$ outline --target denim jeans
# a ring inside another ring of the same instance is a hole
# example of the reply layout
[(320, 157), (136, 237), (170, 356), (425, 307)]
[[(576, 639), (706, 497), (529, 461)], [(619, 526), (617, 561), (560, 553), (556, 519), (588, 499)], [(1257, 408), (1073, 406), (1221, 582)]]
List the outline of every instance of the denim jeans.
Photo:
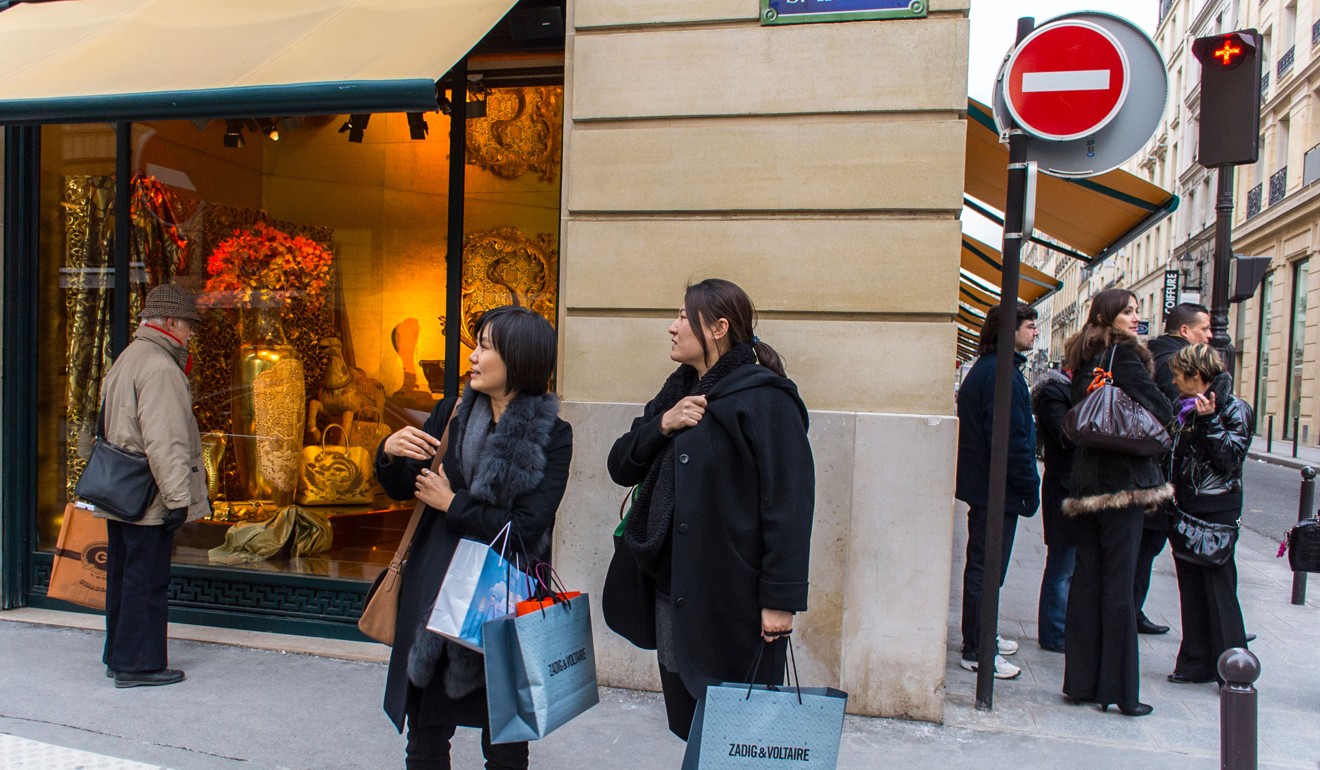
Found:
[(1060, 650), (1065, 644), (1065, 621), (1068, 595), (1075, 564), (1076, 550), (1074, 546), (1056, 546), (1048, 546), (1046, 563), (1042, 577), (1038, 607), (1038, 640), (1041, 646)]

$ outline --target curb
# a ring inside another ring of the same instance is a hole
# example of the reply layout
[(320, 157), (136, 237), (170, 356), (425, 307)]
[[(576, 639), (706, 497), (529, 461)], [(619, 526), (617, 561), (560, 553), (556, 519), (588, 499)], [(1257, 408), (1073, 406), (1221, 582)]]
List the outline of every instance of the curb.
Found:
[(1300, 458), (1296, 458), (1280, 456), (1276, 454), (1269, 454), (1262, 452), (1257, 452), (1248, 450), (1248, 459), (1255, 460), (1298, 470), (1308, 466), (1308, 463)]

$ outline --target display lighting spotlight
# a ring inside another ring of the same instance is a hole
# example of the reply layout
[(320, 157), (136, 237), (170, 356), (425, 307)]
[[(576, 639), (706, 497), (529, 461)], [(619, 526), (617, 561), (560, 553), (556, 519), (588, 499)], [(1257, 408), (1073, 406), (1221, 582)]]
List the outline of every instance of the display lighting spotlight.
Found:
[(429, 128), (427, 123), (422, 113), (407, 113), (410, 136), (412, 140), (422, 140), (426, 139)]
[(452, 114), (453, 105), (450, 99), (444, 96), (440, 96), (438, 99), (438, 109), (441, 114), (448, 116)]
[(351, 114), (348, 120), (339, 128), (339, 133), (349, 132), (348, 141), (355, 143), (362, 143), (364, 132), (368, 124), (370, 118), (370, 114)]
[(226, 120), (226, 131), (224, 135), (224, 146), (227, 148), (240, 148), (245, 145), (242, 133), (242, 121), (238, 120)]
[(260, 129), (267, 139), (274, 142), (278, 142), (280, 138), (278, 127), (275, 121), (270, 118), (263, 118), (260, 122)]
[(466, 114), (468, 119), (479, 118), (485, 118), (487, 114), (487, 98), (490, 92), (489, 88), (480, 82), (480, 76), (471, 76), (467, 89), (469, 97), (466, 107)]

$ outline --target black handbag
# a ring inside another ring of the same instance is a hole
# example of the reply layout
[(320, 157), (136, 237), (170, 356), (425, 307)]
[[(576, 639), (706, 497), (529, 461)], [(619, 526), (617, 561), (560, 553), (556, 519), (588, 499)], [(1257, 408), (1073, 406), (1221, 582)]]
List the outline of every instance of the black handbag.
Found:
[(1175, 557), (1194, 564), (1211, 567), (1222, 566), (1232, 559), (1239, 532), (1239, 524), (1219, 524), (1204, 521), (1185, 512), (1179, 511), (1169, 534), (1170, 543)]
[[(620, 524), (613, 537), (614, 553), (608, 568), (602, 592), (602, 613), (607, 627), (639, 648), (652, 650), (657, 648), (656, 609), (656, 588), (654, 580), (643, 572), (624, 542), (621, 534), (627, 514), (621, 516)], [(626, 505), (629, 513), (637, 490), (635, 486), (621, 504), (621, 512)]]
[(1170, 450), (1172, 443), (1168, 430), (1144, 407), (1113, 383), (1111, 374), (1116, 346), (1111, 351), (1108, 368), (1096, 368), (1094, 381), (1084, 399), (1068, 411), (1063, 422), (1063, 434), (1074, 445), (1098, 451), (1147, 457), (1164, 454)]
[(1300, 522), (1291, 529), (1287, 536), (1285, 543), (1291, 569), (1295, 572), (1320, 572), (1320, 519), (1312, 517)]
[(75, 487), (75, 494), (80, 498), (95, 505), (97, 509), (124, 521), (133, 522), (143, 518), (149, 505), (157, 492), (157, 486), (146, 455), (130, 452), (111, 443), (104, 437), (104, 417), (105, 405), (103, 401), (97, 427), (96, 440), (86, 466)]

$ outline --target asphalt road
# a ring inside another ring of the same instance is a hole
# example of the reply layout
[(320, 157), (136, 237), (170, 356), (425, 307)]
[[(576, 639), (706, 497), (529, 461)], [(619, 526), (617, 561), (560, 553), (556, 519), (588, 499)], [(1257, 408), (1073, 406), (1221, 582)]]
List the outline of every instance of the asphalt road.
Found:
[(1244, 526), (1277, 542), (1281, 541), (1285, 533), (1297, 522), (1301, 477), (1298, 470), (1249, 458), (1244, 466), (1245, 499), (1242, 522)]

